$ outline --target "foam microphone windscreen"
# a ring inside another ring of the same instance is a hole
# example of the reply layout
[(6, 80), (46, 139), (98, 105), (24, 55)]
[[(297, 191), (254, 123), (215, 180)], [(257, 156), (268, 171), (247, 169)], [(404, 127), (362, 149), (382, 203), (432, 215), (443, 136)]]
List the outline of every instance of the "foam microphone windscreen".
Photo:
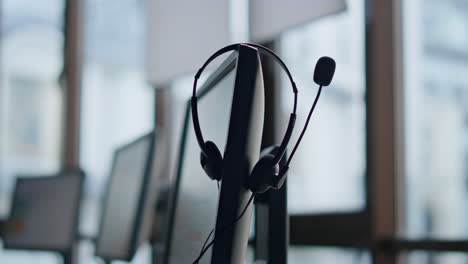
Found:
[(314, 75), (314, 82), (322, 86), (328, 86), (331, 82), (333, 78), (336, 66), (335, 62), (332, 58), (328, 57), (321, 57), (318, 61), (315, 68)]

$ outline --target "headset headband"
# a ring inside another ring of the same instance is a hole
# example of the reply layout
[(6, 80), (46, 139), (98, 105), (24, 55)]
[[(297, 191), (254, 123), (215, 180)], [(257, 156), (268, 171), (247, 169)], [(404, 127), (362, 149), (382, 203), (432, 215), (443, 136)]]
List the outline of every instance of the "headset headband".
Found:
[(194, 77), (193, 90), (191, 101), (192, 114), (192, 118), (197, 141), (202, 151), (206, 153), (205, 141), (204, 141), (199, 121), (197, 104), (198, 98), (196, 95), (197, 82), (203, 72), (209, 63), (211, 63), (214, 59), (227, 52), (235, 50), (237, 51), (241, 45), (254, 47), (262, 54), (272, 57), (281, 67), (286, 73), (290, 81), (292, 87), (294, 98), (293, 111), (290, 116), (287, 129), (282, 141), (273, 161), (276, 164), (278, 164), (285, 152), (293, 131), (296, 119), (297, 99), (298, 90), (289, 70), (283, 61), (271, 50), (261, 45), (249, 43), (237, 43), (225, 47), (219, 50), (209, 57), (208, 59), (198, 71)]

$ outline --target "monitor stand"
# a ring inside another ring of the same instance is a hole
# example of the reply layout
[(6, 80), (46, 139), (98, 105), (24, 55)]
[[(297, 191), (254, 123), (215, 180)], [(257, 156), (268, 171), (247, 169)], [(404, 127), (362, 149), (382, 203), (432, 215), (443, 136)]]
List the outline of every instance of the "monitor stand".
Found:
[[(112, 260), (106, 259), (104, 259), (100, 258), (101, 262), (105, 264), (111, 264), (112, 262)], [(67, 264), (66, 262), (65, 264)]]
[(255, 260), (259, 263), (259, 261), (267, 261), (264, 263), (273, 264), (287, 264), (287, 253), (289, 242), (289, 219), (287, 214), (286, 197), (286, 181), (284, 185), (280, 190), (274, 191), (269, 191), (262, 195), (256, 202), (256, 233)]
[(1, 238), (3, 237), (3, 233), (6, 220), (4, 219), (0, 219), (0, 238)]
[[(255, 203), (256, 214), (255, 223), (255, 229), (256, 233), (255, 238), (255, 263), (282, 264), (287, 264), (287, 255), (289, 243), (289, 219), (287, 209), (287, 178), (280, 190), (273, 190), (271, 189), (263, 194), (257, 196)], [(280, 163), (284, 164), (286, 158), (285, 154)]]
[(63, 261), (64, 264), (78, 264), (78, 244), (79, 243), (75, 242), (72, 247), (68, 250), (64, 252), (61, 253), (61, 254)]

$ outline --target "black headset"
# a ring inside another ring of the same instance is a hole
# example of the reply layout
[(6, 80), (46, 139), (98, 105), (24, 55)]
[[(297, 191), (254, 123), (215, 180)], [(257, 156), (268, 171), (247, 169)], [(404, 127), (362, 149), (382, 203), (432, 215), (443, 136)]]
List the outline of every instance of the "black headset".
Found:
[(293, 131), (296, 119), (297, 97), (298, 92), (289, 70), (281, 59), (271, 50), (258, 44), (244, 43), (240, 43), (227, 46), (217, 51), (208, 59), (198, 71), (194, 77), (193, 90), (191, 101), (192, 115), (194, 129), (198, 143), (201, 149), (200, 160), (202, 168), (211, 179), (220, 181), (222, 174), (222, 166), (223, 158), (221, 153), (215, 143), (211, 141), (205, 141), (202, 134), (199, 122), (197, 104), (198, 97), (196, 95), (197, 82), (203, 72), (209, 63), (219, 56), (230, 51), (238, 50), (241, 45), (250, 46), (258, 49), (261, 53), (274, 58), (286, 73), (291, 83), (294, 96), (293, 112), (291, 113), (287, 129), (282, 141), (277, 151), (273, 154), (269, 154), (262, 157), (255, 165), (246, 182), (248, 188), (254, 193), (262, 193), (270, 188), (279, 189), (283, 185), (287, 167), (279, 168), (279, 163), (285, 152)]
[[(259, 160), (255, 165), (247, 180), (247, 188), (253, 193), (239, 216), (229, 225), (221, 229), (224, 230), (233, 226), (244, 214), (257, 193), (262, 193), (271, 188), (276, 189), (281, 188), (285, 180), (287, 171), (290, 163), (304, 135), (321, 93), (323, 87), (330, 84), (334, 74), (336, 66), (335, 61), (329, 57), (321, 57), (316, 64), (313, 80), (320, 86), (308, 115), (303, 129), (291, 153), (286, 161), (282, 159), (285, 153), (293, 131), (296, 119), (297, 99), (298, 90), (287, 67), (281, 59), (271, 50), (258, 44), (244, 43), (239, 43), (224, 47), (213, 54), (203, 65), (195, 75), (193, 87), (193, 92), (191, 100), (192, 114), (194, 129), (198, 143), (201, 149), (200, 160), (202, 167), (209, 177), (214, 180), (220, 181), (222, 177), (222, 166), (223, 158), (221, 153), (213, 141), (204, 141), (201, 130), (198, 115), (196, 90), (198, 80), (202, 73), (209, 63), (219, 56), (229, 51), (238, 50), (241, 45), (257, 48), (260, 53), (272, 57), (282, 68), (286, 72), (291, 84), (294, 96), (293, 112), (291, 113), (286, 132), (280, 145), (276, 147), (270, 147), (265, 150), (267, 152), (262, 152)], [(214, 228), (207, 238), (201, 250), (199, 255), (193, 263), (197, 264), (209, 248), (214, 244), (216, 237), (209, 243), (207, 243), (214, 231)]]

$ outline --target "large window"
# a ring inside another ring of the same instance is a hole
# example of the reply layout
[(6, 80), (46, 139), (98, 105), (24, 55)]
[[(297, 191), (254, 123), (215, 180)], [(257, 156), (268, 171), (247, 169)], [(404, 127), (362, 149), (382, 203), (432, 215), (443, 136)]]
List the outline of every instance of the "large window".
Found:
[[(346, 11), (293, 28), (271, 44), (288, 65), (299, 88), (298, 117), (292, 143), (297, 139), (318, 88), (312, 78), (316, 60), (323, 55), (333, 57), (338, 65), (332, 86), (325, 87), (306, 135), (289, 170), (288, 185), (288, 206), (290, 214), (290, 238), (289, 263), (381, 263), (378, 254), (393, 264), (394, 256), (401, 255), (402, 263), (427, 264), (464, 264), (468, 261), (468, 229), (468, 51), (468, 0), (347, 0)], [(86, 173), (86, 189), (80, 218), (80, 233), (92, 236), (96, 234), (100, 213), (100, 207), (115, 148), (152, 129), (154, 121), (154, 90), (148, 85), (144, 75), (145, 27), (145, 1), (131, 0), (79, 0), (82, 9), (80, 47), (83, 52), (81, 104), (80, 163)], [(63, 32), (65, 0), (2, 0), (1, 5), (0, 86), (0, 219), (8, 214), (12, 189), (17, 175), (50, 173), (60, 169), (63, 130), (63, 92), (58, 81), (63, 68), (64, 36)], [(170, 122), (168, 121), (173, 160), (177, 154), (183, 111), (194, 77), (190, 75), (166, 84)], [(277, 135), (282, 135), (291, 110), (292, 99), (288, 81), (284, 78), (273, 86), (279, 87), (275, 98)], [(60, 259), (51, 253), (0, 250), (0, 263), (55, 263)], [(233, 40), (246, 40), (249, 0), (230, 0), (233, 13), (231, 23)], [(80, 243), (80, 263), (96, 263), (91, 241)], [(135, 263), (147, 263), (150, 249), (146, 246), (138, 252)], [(393, 211), (387, 215), (396, 219), (383, 219), (380, 211)], [(381, 142), (387, 142), (390, 149), (377, 149)], [(373, 188), (390, 190), (384, 195)], [(269, 64), (263, 75), (269, 77)], [(378, 94), (390, 95), (383, 99)], [(168, 162), (170, 169), (176, 165)]]
[(8, 213), (8, 198), (13, 187), (15, 178), (18, 174), (36, 174), (53, 172), (59, 168), (60, 160), (59, 156), (61, 139), (62, 93), (58, 81), (62, 69), (63, 53), (63, 44), (62, 21), (64, 5), (64, 1), (60, 0), (48, 1), (34, 1), (33, 5), (29, 1), (7, 0), (2, 2), (1, 63), (0, 116), (0, 217)]
[[(359, 224), (365, 222), (365, 213), (367, 209), (366, 194), (366, 166), (365, 73), (365, 9), (363, 0), (352, 0), (347, 2), (347, 10), (339, 14), (315, 21), (284, 34), (280, 42), (280, 52), (295, 78), (299, 90), (298, 115), (293, 140), (297, 139), (319, 87), (313, 81), (313, 73), (317, 60), (322, 56), (329, 56), (335, 59), (337, 67), (333, 83), (324, 89), (306, 135), (303, 140), (291, 165), (288, 178), (288, 210), (292, 216), (291, 247), (289, 254), (289, 263), (304, 263), (308, 262), (345, 264), (350, 263), (369, 263), (368, 254), (362, 250), (352, 250), (335, 247), (331, 248), (303, 246), (304, 244), (315, 245), (328, 245), (331, 237), (337, 241), (349, 241), (349, 232), (360, 229)], [(280, 92), (280, 106), (281, 120), (278, 125), (286, 123), (292, 108), (292, 97), (288, 80), (284, 79)], [(352, 235), (356, 242), (366, 236), (367, 229), (363, 229), (359, 237)], [(326, 224), (322, 230), (321, 224), (335, 222), (338, 228)]]
[(330, 247), (320, 247), (298, 246), (293, 246), (289, 252), (288, 263), (292, 264), (307, 263), (327, 263), (350, 264), (369, 264), (371, 263), (369, 255), (367, 250), (359, 249), (346, 249)]
[[(410, 238), (459, 239), (468, 240), (468, 211), (466, 210), (468, 202), (468, 32), (468, 1), (455, 0), (443, 1), (432, 0), (422, 1), (404, 1), (404, 73), (406, 165), (406, 233)], [(460, 254), (429, 254), (421, 252), (410, 255), (411, 263), (467, 263), (468, 257)]]
[[(64, 0), (41, 0), (36, 1), (14, 0), (3, 0), (1, 4), (1, 19), (0, 72), (1, 76), (0, 91), (0, 219), (6, 217), (9, 213), (10, 202), (17, 175), (35, 175), (54, 172), (59, 169), (60, 165), (62, 107), (62, 91), (58, 81), (63, 66), (63, 26)], [(0, 258), (2, 263), (50, 263), (58, 259), (54, 255), (44, 253), (5, 251), (0, 251)]]
[(115, 1), (109, 1), (88, 0), (83, 2), (84, 54), (81, 115), (81, 164), (87, 175), (84, 205), (80, 225), (81, 232), (90, 235), (96, 234), (100, 212), (99, 206), (104, 193), (111, 166), (113, 154), (117, 147), (128, 142), (149, 131), (153, 128), (154, 98), (153, 90), (146, 83), (144, 72), (144, 40), (145, 33), (144, 2), (123, 0)]
[[(295, 134), (292, 138), (297, 138), (302, 128), (318, 88), (312, 78), (315, 64), (320, 56), (330, 56), (336, 60), (337, 66), (335, 77), (331, 86), (325, 88), (312, 119), (311, 124), (293, 161), (289, 173), (289, 209), (292, 214), (299, 214), (363, 210), (366, 204), (365, 197), (365, 105), (364, 96), (365, 92), (364, 43), (365, 39), (364, 14), (364, 1), (360, 0), (348, 1), (348, 9), (343, 13), (316, 21), (285, 34), (281, 42), (281, 53), (293, 74), (299, 89), (299, 103)], [(286, 79), (281, 91), (281, 102), (282, 124), (285, 124), (291, 110), (292, 95)]]

